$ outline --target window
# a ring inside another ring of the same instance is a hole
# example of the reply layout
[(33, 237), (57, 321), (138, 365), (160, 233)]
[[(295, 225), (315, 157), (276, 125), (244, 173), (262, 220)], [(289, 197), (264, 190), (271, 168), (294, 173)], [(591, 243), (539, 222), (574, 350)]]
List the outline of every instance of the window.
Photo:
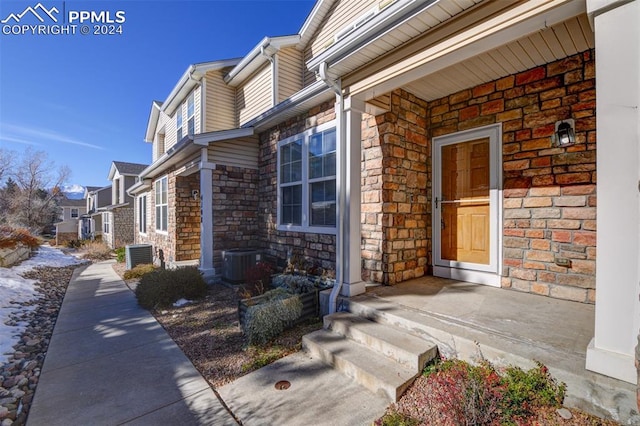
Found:
[(177, 137), (176, 142), (178, 142), (182, 139), (183, 135), (183, 134), (182, 105), (181, 105), (177, 108), (176, 113), (176, 121)]
[(142, 234), (146, 234), (147, 222), (147, 195), (143, 195), (138, 198), (138, 231)]
[(166, 232), (168, 228), (168, 179), (166, 176), (155, 182), (155, 198), (156, 230)]
[(187, 120), (188, 135), (192, 135), (195, 133), (195, 129), (194, 106), (194, 94), (192, 93), (189, 97), (187, 101)]
[(79, 209), (77, 208), (71, 208), (71, 218), (78, 218), (79, 216)]
[(102, 213), (103, 231), (105, 234), (109, 234), (110, 232), (110, 213)]
[(278, 159), (278, 222), (281, 229), (310, 230), (314, 232), (335, 233), (336, 218), (336, 130), (329, 124), (279, 142)]

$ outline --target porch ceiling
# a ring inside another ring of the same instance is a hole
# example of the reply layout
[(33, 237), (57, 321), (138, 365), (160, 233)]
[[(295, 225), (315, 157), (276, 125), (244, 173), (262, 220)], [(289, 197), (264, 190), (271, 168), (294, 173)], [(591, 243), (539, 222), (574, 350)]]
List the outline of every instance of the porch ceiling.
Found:
[[(342, 85), (350, 94), (368, 102), (379, 109), (388, 103), (388, 93), (400, 87), (425, 100), (433, 100), (455, 92), (557, 60), (594, 47), (594, 34), (586, 14), (585, 2), (580, 0), (539, 0), (504, 2), (500, 1), (482, 1), (473, 5), (468, 1), (466, 7), (441, 16), (433, 14), (446, 5), (461, 4), (455, 0), (444, 0), (428, 7), (385, 32), (379, 33), (377, 37), (350, 56), (337, 57), (329, 65), (329, 71), (342, 77)], [(387, 43), (389, 39), (405, 42), (398, 44)], [(367, 61), (368, 54), (374, 58)]]
[(456, 92), (555, 61), (595, 47), (594, 35), (586, 14), (583, 14), (514, 41), (451, 66), (402, 86), (403, 89), (427, 101), (435, 100)]

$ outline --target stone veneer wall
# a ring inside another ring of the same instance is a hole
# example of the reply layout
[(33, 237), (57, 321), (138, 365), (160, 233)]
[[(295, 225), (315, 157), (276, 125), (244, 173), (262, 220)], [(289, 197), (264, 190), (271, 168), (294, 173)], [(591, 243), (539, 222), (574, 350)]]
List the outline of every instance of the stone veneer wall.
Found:
[(431, 223), (430, 200), (431, 195), (430, 170), (430, 142), (427, 136), (427, 102), (403, 90), (397, 90), (391, 93), (391, 111), (373, 118), (365, 118), (363, 125), (363, 154), (362, 193), (364, 279), (393, 284), (425, 275), (431, 262), (431, 244), (430, 235)]
[(136, 243), (142, 243), (151, 244), (153, 248), (154, 263), (160, 264), (160, 250), (162, 250), (165, 263), (174, 262), (176, 258), (175, 231), (176, 220), (175, 215), (176, 196), (175, 192), (176, 184), (176, 180), (175, 171), (168, 174), (168, 232), (157, 232), (155, 228), (156, 219), (155, 208), (155, 193), (154, 186), (157, 179), (153, 181), (150, 192), (148, 194), (148, 214), (147, 231), (146, 235), (140, 234), (136, 232)]
[[(563, 299), (593, 303), (595, 298), (596, 216), (596, 106), (594, 50), (590, 50), (561, 60), (469, 89), (429, 103), (429, 136), (434, 137), (494, 123), (503, 123), (503, 257), (502, 286)], [(575, 118), (577, 144), (563, 148), (552, 146), (551, 137), (555, 129), (555, 121)], [(558, 258), (570, 259), (571, 267), (556, 264)]]
[(134, 242), (134, 228), (135, 224), (134, 209), (133, 207), (120, 207), (112, 210), (112, 227), (111, 232), (113, 248), (123, 247)]
[(259, 234), (262, 247), (268, 254), (281, 262), (286, 259), (288, 250), (292, 249), (312, 262), (325, 269), (335, 269), (335, 235), (297, 232), (281, 231), (277, 230), (277, 143), (281, 140), (335, 119), (335, 108), (333, 102), (328, 102), (311, 109), (308, 113), (295, 117), (265, 132), (260, 135), (260, 151), (259, 164), (261, 173), (259, 179), (259, 220), (260, 225)]
[(192, 191), (200, 189), (200, 185), (199, 172), (188, 176), (179, 176), (175, 178), (175, 201), (173, 214), (175, 223), (175, 253), (174, 257), (175, 261), (199, 260), (200, 256), (200, 219), (201, 215), (200, 208), (200, 196), (194, 199)]
[(220, 165), (216, 165), (212, 178), (213, 182), (213, 222), (214, 266), (218, 271), (222, 271), (222, 251), (237, 248), (256, 248), (260, 246), (259, 240), (258, 205), (259, 198), (258, 187), (259, 175), (258, 170)]

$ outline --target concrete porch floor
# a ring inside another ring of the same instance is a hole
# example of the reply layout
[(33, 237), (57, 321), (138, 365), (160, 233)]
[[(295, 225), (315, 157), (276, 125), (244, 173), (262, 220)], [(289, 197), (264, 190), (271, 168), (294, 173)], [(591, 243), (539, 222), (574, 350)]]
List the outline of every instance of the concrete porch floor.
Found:
[(342, 300), (342, 307), (369, 317), (409, 328), (415, 333), (436, 342), (442, 355), (476, 361), (483, 357), (499, 366), (516, 365), (526, 368), (534, 366), (534, 360), (544, 363), (556, 378), (566, 383), (568, 388), (565, 404), (605, 417), (614, 419), (624, 424), (640, 424), (634, 385), (585, 370), (586, 349), (594, 333), (594, 305), (554, 299), (548, 297), (428, 276), (391, 286), (370, 286), (365, 294)]

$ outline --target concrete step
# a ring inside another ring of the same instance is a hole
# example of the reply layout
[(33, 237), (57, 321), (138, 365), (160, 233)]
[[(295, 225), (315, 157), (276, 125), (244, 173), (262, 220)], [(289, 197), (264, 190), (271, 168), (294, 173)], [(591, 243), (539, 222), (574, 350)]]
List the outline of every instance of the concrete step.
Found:
[(402, 394), (420, 372), (402, 365), (383, 355), (378, 353), (363, 345), (331, 331), (322, 329), (303, 336), (302, 343), (304, 350), (311, 355), (332, 366), (346, 375), (353, 378), (359, 383), (373, 392), (384, 395), (392, 402), (396, 402)]
[(437, 355), (437, 345), (424, 339), (412, 335), (405, 331), (398, 328), (374, 322), (355, 314), (347, 312), (338, 312), (324, 317), (324, 327), (370, 348), (415, 371), (420, 372), (424, 369), (425, 365)]

